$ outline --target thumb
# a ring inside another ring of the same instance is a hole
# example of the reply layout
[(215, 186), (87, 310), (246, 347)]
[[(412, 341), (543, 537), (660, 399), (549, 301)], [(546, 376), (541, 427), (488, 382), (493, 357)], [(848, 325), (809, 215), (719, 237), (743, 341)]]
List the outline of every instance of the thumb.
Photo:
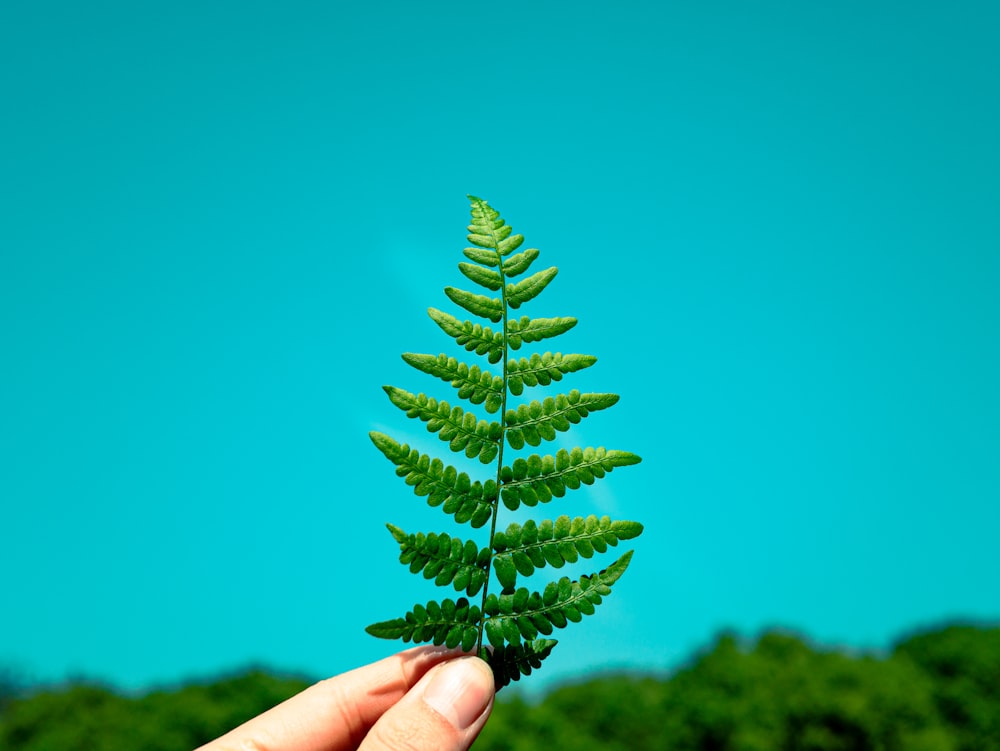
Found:
[(433, 668), (397, 703), (383, 714), (369, 732), (358, 751), (466, 751), (482, 729), (491, 711), (495, 691), (492, 671), (482, 659), (470, 656), (448, 661)]

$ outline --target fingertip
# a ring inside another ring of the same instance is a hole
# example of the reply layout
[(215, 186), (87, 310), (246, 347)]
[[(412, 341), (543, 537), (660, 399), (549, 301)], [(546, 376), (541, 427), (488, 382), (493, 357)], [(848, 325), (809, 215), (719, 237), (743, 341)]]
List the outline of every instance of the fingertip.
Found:
[(408, 693), (376, 722), (359, 748), (365, 751), (398, 751), (402, 749), (437, 749), (441, 751), (467, 751), (485, 724), (491, 712), (495, 690), (494, 680), (489, 666), (479, 658), (467, 655), (454, 657), (432, 667)]
[(423, 692), (423, 701), (447, 720), (452, 726), (461, 731), (466, 730), (476, 723), (491, 705), (495, 692), (495, 684), (492, 671), (486, 663), (478, 657), (470, 656), (455, 659), (443, 664), (436, 668)]

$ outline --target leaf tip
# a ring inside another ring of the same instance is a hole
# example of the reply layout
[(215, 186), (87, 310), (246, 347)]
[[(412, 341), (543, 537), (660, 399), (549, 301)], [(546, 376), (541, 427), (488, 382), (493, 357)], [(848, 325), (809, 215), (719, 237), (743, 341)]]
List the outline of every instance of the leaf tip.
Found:
[(407, 536), (404, 530), (390, 523), (387, 523), (386, 526), (392, 535), (395, 540), (399, 543), (404, 542)]
[(613, 584), (620, 578), (627, 568), (632, 558), (634, 551), (630, 549), (600, 574), (600, 580), (605, 584), (609, 586)]

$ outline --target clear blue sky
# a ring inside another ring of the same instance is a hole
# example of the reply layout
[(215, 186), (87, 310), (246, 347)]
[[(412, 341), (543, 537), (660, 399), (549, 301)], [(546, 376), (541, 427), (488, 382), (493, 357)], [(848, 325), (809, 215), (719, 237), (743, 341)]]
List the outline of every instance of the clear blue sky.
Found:
[(596, 616), (565, 631), (539, 682), (614, 666), (669, 667), (727, 627), (749, 634), (772, 624), (798, 629), (825, 643), (880, 649), (906, 630), (956, 617), (1000, 618), (1000, 45), (1000, 19), (994, 3), (480, 3), (44, 2), (6, 2), (0, 10), (0, 345), (0, 662), (40, 681), (82, 674), (136, 689), (258, 662), (317, 675), (336, 673), (395, 649), (362, 633), (367, 622), (395, 616), (436, 591), (400, 566), (384, 522), (435, 532), (453, 527), (412, 495), (366, 438), (374, 427), (404, 438), (421, 432), (383, 397), (384, 382), (449, 398), (451, 389), (404, 367), (401, 351), (456, 352), (423, 312), (429, 305), (451, 309), (441, 287), (459, 283), (468, 192), (487, 197), (561, 275), (528, 312), (581, 319), (558, 348), (598, 355), (599, 364), (567, 385), (622, 394), (620, 405), (581, 424), (572, 440), (639, 452), (644, 464), (617, 471), (595, 489), (545, 508), (550, 514), (601, 512), (645, 522), (631, 570)]

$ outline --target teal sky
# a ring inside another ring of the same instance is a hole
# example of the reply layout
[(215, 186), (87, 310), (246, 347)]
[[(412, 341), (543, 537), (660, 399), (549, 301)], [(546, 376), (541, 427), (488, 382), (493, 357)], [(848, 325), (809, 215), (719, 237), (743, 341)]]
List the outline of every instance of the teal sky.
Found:
[(725, 627), (749, 634), (776, 624), (854, 648), (883, 648), (904, 631), (954, 618), (1000, 619), (1000, 83), (1000, 16), (994, 3), (847, 2), (393, 3), (5, 2), (0, 10), (0, 346), (0, 663), (39, 681), (86, 674), (133, 690), (258, 663), (325, 676), (395, 650), (363, 633), (365, 624), (397, 615), (438, 592), (400, 567), (385, 521), (413, 531), (460, 531), (410, 493), (366, 438), (372, 428), (421, 441), (421, 430), (384, 399), (385, 382), (451, 399), (451, 389), (402, 365), (401, 351), (456, 352), (424, 312), (429, 305), (453, 310), (441, 288), (459, 283), (469, 192), (487, 198), (560, 275), (526, 313), (577, 316), (581, 324), (552, 348), (598, 355), (598, 365), (564, 385), (622, 395), (615, 409), (589, 417), (567, 440), (639, 452), (645, 461), (544, 509), (546, 515), (604, 513), (645, 523), (631, 569), (595, 616), (564, 632), (537, 685), (609, 667), (670, 667)]

